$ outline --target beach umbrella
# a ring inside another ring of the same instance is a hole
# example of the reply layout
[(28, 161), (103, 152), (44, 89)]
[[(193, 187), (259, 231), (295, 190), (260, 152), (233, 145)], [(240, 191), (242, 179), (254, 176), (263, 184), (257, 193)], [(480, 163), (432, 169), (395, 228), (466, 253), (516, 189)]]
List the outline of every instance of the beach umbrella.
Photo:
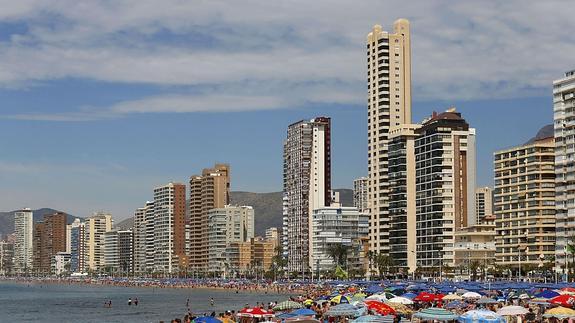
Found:
[(412, 309), (406, 305), (405, 305), (398, 303), (394, 303), (386, 302), (386, 304), (395, 310), (397, 314), (411, 314), (413, 313), (413, 309)]
[(463, 314), (459, 317), (458, 321), (462, 323), (504, 323), (507, 321), (501, 316), (494, 312), (486, 310), (472, 310)]
[(545, 290), (535, 295), (535, 297), (540, 298), (550, 299), (556, 297), (560, 295), (560, 294), (552, 290)]
[(512, 316), (523, 315), (529, 312), (528, 311), (527, 309), (521, 306), (506, 306), (501, 308), (497, 311), (497, 314), (504, 316)]
[(425, 292), (420, 292), (413, 300), (413, 301), (430, 302), (434, 301), (438, 301), (442, 299), (444, 295), (440, 294), (433, 294)]
[(308, 323), (320, 323), (320, 321), (314, 318), (312, 318), (308, 316), (298, 316), (296, 317), (291, 317), (284, 320), (287, 322)]
[(204, 316), (202, 317), (198, 317), (193, 320), (197, 323), (222, 323), (222, 321), (214, 317), (210, 316)]
[(367, 288), (366, 288), (365, 292), (370, 294), (374, 294), (383, 292), (384, 290), (384, 288), (378, 285), (372, 285)]
[(483, 297), (478, 300), (477, 300), (476, 304), (495, 304), (500, 303), (496, 300), (491, 298)]
[(366, 294), (362, 292), (357, 292), (359, 293), (355, 293), (353, 296), (354, 298), (358, 297), (359, 298), (364, 298), (368, 296)]
[(314, 311), (310, 309), (304, 308), (300, 309), (298, 309), (296, 310), (291, 312), (290, 314), (292, 314), (296, 316), (315, 316), (317, 313)]
[(284, 320), (282, 319), (285, 319), (289, 318), (293, 317), (297, 316), (291, 313), (285, 312), (286, 313), (282, 313), (275, 316), (276, 318)]
[(575, 317), (575, 310), (569, 308), (563, 307), (558, 307), (547, 310), (544, 314), (544, 317), (554, 317), (562, 319), (565, 318)]
[(442, 299), (443, 300), (461, 300), (464, 298), (456, 294), (447, 294), (449, 295), (445, 295)]
[(238, 316), (247, 317), (254, 317), (258, 318), (265, 317), (272, 317), (274, 316), (273, 312), (270, 312), (265, 310), (258, 307), (254, 307), (256, 308), (248, 308), (241, 310), (238, 314)]
[[(310, 306), (313, 305), (314, 301), (310, 299), (306, 299), (308, 300), (305, 300), (303, 304), (306, 306)], [(322, 300), (318, 300), (318, 302), (320, 301)]]
[(549, 303), (558, 305), (566, 307), (572, 307), (575, 302), (575, 296), (567, 294), (563, 294), (565, 295), (560, 295), (553, 298), (549, 300)]
[[(275, 307), (274, 305), (273, 310), (276, 311), (284, 311), (288, 310), (297, 309), (303, 308), (303, 305), (300, 303), (294, 301), (288, 300), (286, 301), (278, 303)], [(313, 303), (313, 301), (312, 301), (310, 305), (314, 304)]]
[(440, 308), (428, 308), (419, 311), (414, 314), (413, 313), (413, 317), (418, 318), (424, 320), (430, 320), (445, 321), (456, 320), (459, 316), (447, 310)]
[(444, 308), (451, 310), (452, 309), (458, 309), (463, 308), (468, 306), (468, 304), (464, 302), (457, 300), (449, 302), (446, 306), (445, 304)]
[(384, 303), (378, 301), (368, 300), (369, 301), (365, 301), (367, 308), (376, 312), (379, 314), (384, 315), (394, 314), (396, 313), (394, 309), (388, 305)]
[(405, 293), (401, 295), (401, 297), (405, 297), (406, 298), (411, 299), (413, 300), (417, 295), (417, 294), (409, 292), (407, 293)]
[(330, 307), (326, 312), (325, 315), (330, 316), (355, 316), (358, 310), (358, 308), (350, 304), (341, 304)]
[(350, 322), (355, 323), (393, 323), (394, 321), (394, 316), (390, 316), (372, 315), (365, 315), (360, 317)]
[(332, 298), (331, 298), (330, 302), (337, 304), (348, 304), (350, 303), (350, 299), (346, 296), (342, 295), (339, 295)]
[(413, 301), (409, 299), (404, 297), (398, 296), (399, 297), (395, 297), (388, 300), (389, 303), (397, 303), (405, 305), (409, 305), (413, 304)]
[(463, 294), (462, 297), (466, 299), (477, 299), (481, 298), (481, 295), (479, 293), (473, 292), (470, 291)]
[(374, 294), (364, 299), (367, 300), (373, 300), (382, 301), (382, 302), (387, 300), (387, 299), (384, 294)]
[(571, 287), (565, 287), (561, 289), (559, 293), (562, 294), (575, 294), (575, 288)]

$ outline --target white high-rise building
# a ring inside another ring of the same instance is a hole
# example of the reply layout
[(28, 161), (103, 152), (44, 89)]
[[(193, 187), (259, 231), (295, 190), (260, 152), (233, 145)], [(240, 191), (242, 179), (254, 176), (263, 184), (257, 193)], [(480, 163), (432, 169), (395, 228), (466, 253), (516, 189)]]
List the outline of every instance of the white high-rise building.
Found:
[(287, 137), (284, 143), (284, 185), (283, 189), (284, 195), (284, 230), (286, 252), (289, 272), (305, 274), (314, 262), (313, 257), (310, 237), (312, 224), (310, 218), (314, 209), (330, 205), (331, 199), (331, 136), (330, 132), (331, 120), (327, 117), (318, 117), (311, 120), (303, 120), (288, 126)]
[(393, 33), (385, 32), (380, 25), (375, 25), (367, 37), (368, 119), (368, 204), (370, 208), (370, 251), (388, 254), (390, 249), (389, 237), (390, 233), (388, 148), (390, 128), (411, 123), (411, 65), (410, 26), (408, 20), (400, 19), (394, 22)]
[(184, 267), (186, 259), (185, 250), (185, 205), (186, 201), (185, 190), (185, 185), (178, 183), (168, 183), (167, 185), (161, 186), (154, 189), (154, 271), (170, 274), (176, 272)]
[(87, 257), (87, 267), (91, 270), (100, 270), (104, 269), (104, 233), (112, 230), (113, 222), (112, 215), (104, 212), (95, 212), (92, 216), (88, 217), (85, 222), (85, 236), (86, 246), (85, 250)]
[(150, 201), (147, 201), (144, 207), (136, 209), (134, 217), (133, 235), (134, 239), (134, 270), (136, 273), (143, 274), (152, 272), (154, 268), (154, 203)]
[(32, 269), (33, 253), (33, 212), (28, 208), (15, 212), (14, 226), (15, 225), (14, 260), (14, 268), (16, 272), (23, 273)]
[(250, 206), (235, 206), (227, 205), (223, 208), (216, 208), (208, 211), (208, 254), (209, 272), (215, 273), (225, 271), (226, 257), (226, 249), (229, 244), (233, 242), (247, 242), (254, 237), (254, 209)]
[(329, 252), (330, 248), (334, 245), (341, 244), (348, 250), (347, 257), (342, 261), (350, 268), (356, 268), (359, 263), (359, 256), (361, 252), (362, 244), (361, 240), (368, 237), (369, 223), (369, 215), (360, 212), (354, 207), (342, 207), (338, 205), (336, 206), (322, 207), (314, 210), (312, 214), (312, 226), (311, 243), (315, 262), (312, 267), (314, 273), (328, 271), (332, 271), (337, 262), (331, 256)]
[(368, 177), (361, 177), (354, 180), (353, 185), (353, 206), (361, 212), (369, 212), (368, 199)]
[(133, 269), (133, 232), (130, 230), (112, 230), (114, 231), (109, 231), (104, 234), (104, 263), (105, 267), (110, 269), (114, 273), (118, 273), (124, 275), (131, 273)]
[(565, 267), (567, 253), (565, 248), (575, 233), (575, 138), (575, 69), (566, 73), (564, 77), (553, 82), (554, 127), (555, 147), (555, 173), (556, 177), (555, 181), (556, 203), (556, 242), (555, 257), (558, 267), (558, 271)]

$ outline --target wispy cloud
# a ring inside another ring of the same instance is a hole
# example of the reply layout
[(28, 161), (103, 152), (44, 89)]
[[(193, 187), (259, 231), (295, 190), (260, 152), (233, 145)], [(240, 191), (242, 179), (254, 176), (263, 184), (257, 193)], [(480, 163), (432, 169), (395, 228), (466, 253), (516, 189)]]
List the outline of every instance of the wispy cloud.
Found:
[[(225, 1), (198, 2), (174, 0), (134, 0), (81, 2), (64, 0), (52, 2), (26, 0), (4, 2), (0, 23), (24, 23), (28, 28), (5, 36), (8, 41), (0, 42), (0, 85), (9, 88), (25, 84), (34, 84), (67, 78), (87, 79), (108, 82), (165, 86), (165, 94), (96, 108), (81, 108), (71, 113), (35, 113), (31, 110), (4, 118), (51, 121), (90, 121), (136, 113), (181, 112), (220, 112), (285, 108), (308, 103), (365, 104), (365, 36), (373, 24), (380, 23), (389, 31), (395, 18), (406, 17), (412, 21), (414, 100), (508, 98), (548, 94), (551, 80), (573, 66), (572, 56), (575, 51), (575, 22), (566, 8), (571, 5), (570, 0), (544, 1), (503, 0), (499, 1), (369, 1), (359, 2), (337, 1), (304, 1), (276, 2), (249, 0), (241, 4)], [(188, 87), (211, 87), (219, 90), (189, 94), (170, 92), (173, 85)]]

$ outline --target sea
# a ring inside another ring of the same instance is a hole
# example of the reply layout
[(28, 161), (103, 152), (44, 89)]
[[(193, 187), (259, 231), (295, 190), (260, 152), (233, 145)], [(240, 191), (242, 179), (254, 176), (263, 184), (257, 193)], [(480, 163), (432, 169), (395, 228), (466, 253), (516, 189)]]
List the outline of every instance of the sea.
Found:
[[(213, 312), (219, 313), (228, 310), (239, 310), (247, 304), (253, 306), (258, 302), (268, 303), (272, 301), (280, 302), (288, 299), (290, 295), (249, 291), (196, 289), (178, 288), (128, 287), (92, 285), (58, 284), (43, 284), (37, 283), (31, 284), (0, 281), (0, 322), (157, 322), (169, 322), (173, 319), (178, 318), (182, 319), (187, 312), (186, 304), (188, 299), (191, 312), (195, 314), (209, 314)], [(139, 304), (128, 306), (128, 298), (138, 298)], [(112, 307), (108, 308), (104, 305), (107, 300), (112, 300)], [(211, 306), (211, 297), (215, 305)]]

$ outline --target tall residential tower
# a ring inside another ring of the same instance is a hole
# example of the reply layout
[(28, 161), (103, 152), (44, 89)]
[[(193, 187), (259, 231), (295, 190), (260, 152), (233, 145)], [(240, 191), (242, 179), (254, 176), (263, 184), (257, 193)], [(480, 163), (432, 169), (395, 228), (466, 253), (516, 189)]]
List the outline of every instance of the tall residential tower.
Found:
[(575, 141), (575, 70), (565, 73), (564, 77), (553, 82), (554, 127), (555, 147), (555, 173), (556, 177), (555, 181), (556, 185), (555, 189), (556, 195), (556, 243), (555, 256), (559, 267), (565, 266), (566, 258), (566, 248), (570, 238), (574, 236), (575, 232)]
[(283, 206), (284, 226), (284, 233), (285, 238), (284, 245), (287, 249), (288, 272), (304, 273), (314, 263), (310, 236), (312, 223), (310, 218), (314, 209), (322, 208), (331, 204), (331, 119), (327, 117), (318, 117), (310, 120), (303, 120), (290, 125), (287, 132), (287, 138), (284, 143), (284, 159), (283, 184), (284, 202)]
[(398, 19), (394, 24), (393, 33), (385, 32), (380, 25), (375, 25), (367, 37), (368, 120), (368, 198), (370, 209), (370, 251), (388, 253), (390, 248), (389, 237), (390, 224), (389, 205), (389, 188), (388, 151), (390, 128), (411, 123), (411, 66), (410, 27), (407, 19)]
[(15, 227), (14, 260), (14, 270), (19, 273), (24, 273), (32, 269), (33, 249), (33, 212), (29, 209), (23, 209), (15, 213), (14, 225)]

